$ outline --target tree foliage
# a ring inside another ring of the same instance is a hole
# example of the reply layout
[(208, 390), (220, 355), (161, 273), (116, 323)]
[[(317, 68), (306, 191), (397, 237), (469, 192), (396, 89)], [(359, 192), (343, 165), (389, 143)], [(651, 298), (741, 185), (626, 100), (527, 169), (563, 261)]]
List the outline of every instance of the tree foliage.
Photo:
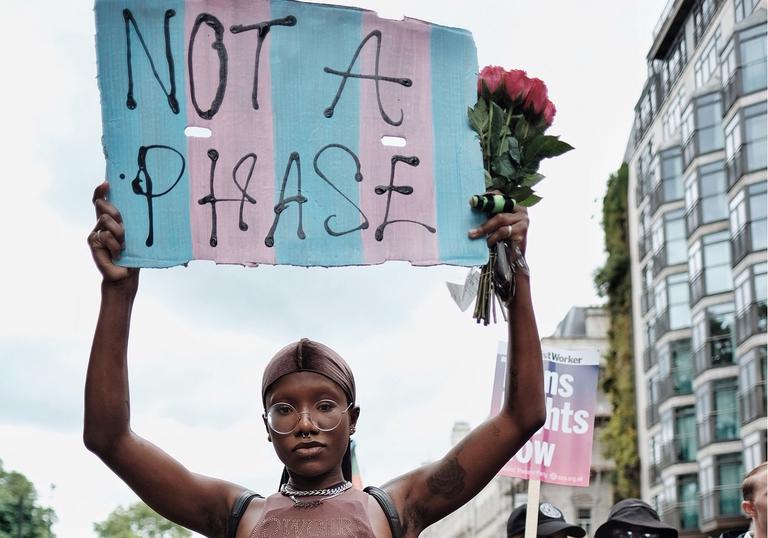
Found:
[(109, 514), (106, 520), (100, 523), (94, 523), (94, 529), (99, 538), (185, 538), (191, 536), (191, 532), (162, 517), (142, 502), (138, 502), (126, 508), (119, 507)]
[(54, 537), (51, 527), (56, 518), (53, 509), (40, 506), (34, 485), (22, 474), (18, 472), (5, 470), (0, 459), (0, 538), (49, 538)]
[(607, 298), (607, 306), (610, 319), (609, 342), (602, 388), (612, 402), (613, 412), (603, 432), (602, 440), (606, 455), (616, 462), (615, 485), (615, 498), (640, 497), (640, 478), (638, 453), (632, 327), (632, 305), (629, 242), (627, 216), (628, 168), (625, 162), (618, 171), (610, 177), (603, 203), (603, 223), (607, 256), (606, 264), (595, 274), (595, 284), (600, 295)]

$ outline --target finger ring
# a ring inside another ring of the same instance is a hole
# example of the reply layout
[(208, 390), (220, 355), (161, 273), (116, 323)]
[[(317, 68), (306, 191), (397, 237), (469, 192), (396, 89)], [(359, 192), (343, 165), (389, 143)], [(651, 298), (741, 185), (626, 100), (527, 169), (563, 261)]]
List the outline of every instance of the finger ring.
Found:
[(99, 229), (95, 231), (95, 240), (98, 242), (100, 242), (100, 236), (101, 230)]
[(507, 230), (508, 232), (507, 237), (510, 238), (512, 237), (512, 233), (513, 233), (512, 229), (512, 225), (507, 225)]

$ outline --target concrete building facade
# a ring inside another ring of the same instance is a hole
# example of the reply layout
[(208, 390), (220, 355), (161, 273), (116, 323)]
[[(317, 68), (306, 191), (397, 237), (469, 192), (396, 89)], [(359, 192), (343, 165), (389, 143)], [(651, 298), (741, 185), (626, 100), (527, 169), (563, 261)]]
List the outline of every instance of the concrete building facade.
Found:
[[(501, 476), (497, 476), (473, 499), (454, 513), (426, 529), (421, 536), (427, 538), (502, 538), (506, 536), (506, 524), (509, 515), (514, 508), (527, 502), (527, 481)], [(594, 529), (607, 519), (609, 509), (613, 503), (613, 489), (611, 474), (615, 467), (612, 461), (604, 457), (599, 439), (601, 428), (610, 416), (611, 410), (607, 397), (599, 390), (595, 426), (591, 471), (590, 486), (586, 488), (541, 484), (541, 500), (551, 502), (562, 510), (566, 521), (580, 525), (592, 535)], [(571, 350), (596, 349), (603, 356), (607, 350), (608, 317), (603, 307), (574, 307), (560, 323), (552, 336), (542, 339), (542, 345)], [(452, 441), (455, 445), (471, 429), (467, 423), (459, 422), (454, 425)]]
[(635, 110), (635, 121), (626, 156), (629, 167), (629, 225), (632, 263), (633, 319), (642, 497), (683, 534), (718, 536), (722, 530), (747, 526), (740, 509), (740, 483), (744, 473), (766, 459), (766, 238), (766, 159), (766, 0), (670, 0), (658, 23), (648, 55), (649, 75)]

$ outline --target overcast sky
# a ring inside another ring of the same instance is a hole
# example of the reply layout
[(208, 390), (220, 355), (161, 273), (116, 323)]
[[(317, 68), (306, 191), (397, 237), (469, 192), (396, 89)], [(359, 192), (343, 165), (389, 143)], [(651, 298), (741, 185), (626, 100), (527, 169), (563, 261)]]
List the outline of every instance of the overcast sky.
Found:
[[(362, 415), (356, 434), (364, 483), (378, 484), (446, 452), (453, 422), (461, 419), (475, 425), (487, 415), (497, 342), (504, 337), (504, 326), (478, 327), (452, 303), (444, 281), (463, 281), (465, 268), (415, 268), (399, 263), (343, 269), (241, 268), (193, 262), (188, 269), (144, 270), (131, 335), (130, 364), (134, 428), (196, 471), (229, 479), (265, 494), (276, 490), (280, 467), (260, 422), (259, 393), (262, 367), (277, 349), (306, 335), (329, 344), (348, 360), (356, 374)], [(0, 283), (0, 455), (6, 469), (19, 470), (35, 482), (43, 503), (54, 506), (59, 519), (54, 529), (60, 538), (93, 536), (92, 522), (103, 520), (117, 505), (135, 502), (135, 495), (81, 445), (82, 391), (88, 353), (99, 302), (99, 281), (84, 240), (93, 223), (91, 192), (104, 176), (92, 6), (89, 1), (11, 0), (8, 23), (0, 34), (0, 60), (6, 73), (0, 91), (3, 108), (2, 151), (4, 203), (0, 221), (5, 248)], [(549, 335), (571, 306), (598, 303), (591, 276), (604, 259), (599, 206), (607, 177), (621, 165), (637, 99), (646, 75), (645, 55), (664, 0), (507, 0), (441, 1), (361, 0), (343, 3), (373, 9), (390, 18), (406, 15), (473, 31), (481, 63), (521, 68), (546, 81), (559, 112), (552, 130), (578, 149), (543, 166), (542, 203), (531, 210), (529, 253), (535, 305), (541, 336)], [(279, 301), (279, 290), (290, 290), (289, 300)]]

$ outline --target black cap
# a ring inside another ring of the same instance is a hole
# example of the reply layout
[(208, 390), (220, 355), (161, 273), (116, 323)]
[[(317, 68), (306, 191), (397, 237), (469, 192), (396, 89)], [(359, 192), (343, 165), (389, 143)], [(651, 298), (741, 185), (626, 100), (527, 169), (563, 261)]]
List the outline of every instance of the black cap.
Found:
[(595, 531), (595, 538), (609, 538), (615, 529), (625, 529), (632, 527), (643, 529), (646, 533), (657, 534), (661, 538), (677, 538), (678, 530), (661, 522), (657, 513), (651, 506), (639, 499), (629, 498), (618, 502), (610, 510), (608, 519)]
[[(569, 536), (577, 538), (583, 538), (587, 532), (580, 527), (566, 522), (560, 510), (549, 502), (544, 502), (539, 504), (537, 530), (537, 536), (544, 537), (553, 535), (559, 532), (564, 532)], [(507, 536), (508, 538), (525, 532), (525, 525), (527, 506), (523, 505), (512, 511), (507, 523)]]

